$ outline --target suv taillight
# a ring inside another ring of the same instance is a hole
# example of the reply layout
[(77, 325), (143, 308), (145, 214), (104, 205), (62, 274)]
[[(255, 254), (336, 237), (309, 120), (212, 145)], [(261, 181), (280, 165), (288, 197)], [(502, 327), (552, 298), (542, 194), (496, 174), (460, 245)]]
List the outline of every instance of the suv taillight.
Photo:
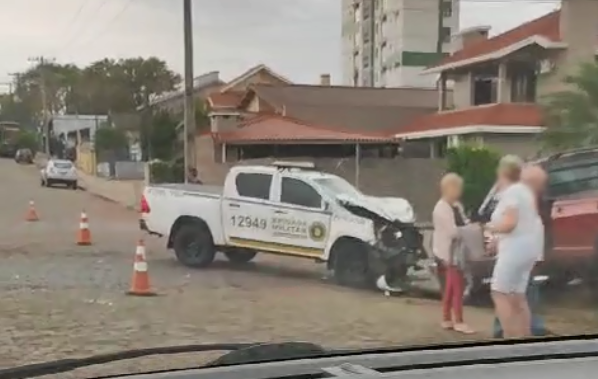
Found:
[(144, 195), (143, 194), (140, 203), (140, 209), (141, 213), (150, 213), (151, 211), (150, 207)]

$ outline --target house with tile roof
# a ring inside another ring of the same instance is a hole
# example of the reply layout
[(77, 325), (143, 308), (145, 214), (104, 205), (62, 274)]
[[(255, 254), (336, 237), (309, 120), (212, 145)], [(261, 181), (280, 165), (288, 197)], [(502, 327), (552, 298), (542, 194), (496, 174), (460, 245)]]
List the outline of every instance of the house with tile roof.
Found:
[[(277, 73), (264, 64), (260, 64), (253, 67), (227, 82), (220, 79), (217, 72), (203, 75), (201, 80), (194, 80), (194, 96), (198, 102), (196, 106), (204, 106), (213, 110), (208, 99), (215, 99), (224, 104), (231, 104), (234, 108), (236, 99), (243, 94), (250, 85), (257, 84), (267, 84), (271, 85), (286, 84), (291, 84), (290, 80)], [(184, 109), (184, 100), (182, 90), (157, 100), (152, 106), (171, 111), (182, 116)], [(179, 137), (179, 141), (183, 141), (183, 122), (182, 118), (178, 128)], [(195, 120), (198, 122), (197, 127), (199, 132), (203, 132), (208, 125), (200, 125), (200, 120)], [(227, 107), (225, 105), (222, 110), (226, 111)], [(221, 118), (228, 118), (224, 116)]]
[[(436, 183), (444, 168), (443, 162), (438, 160), (394, 159), (400, 152), (400, 141), (389, 133), (390, 129), (400, 125), (408, 125), (416, 118), (436, 112), (438, 104), (437, 89), (407, 88), (376, 88), (339, 86), (331, 85), (330, 75), (322, 75), (318, 85), (255, 82), (247, 85), (232, 85), (208, 96), (211, 130), (197, 136), (195, 142), (199, 175), (205, 183), (221, 184), (229, 168), (237, 164), (265, 164), (277, 159), (309, 159), (325, 171), (337, 174), (354, 183), (367, 193), (388, 196), (402, 196), (410, 199), (427, 216), (428, 207), (436, 197)], [(387, 175), (398, 171), (402, 175)], [(450, 91), (446, 98), (450, 104)]]
[[(565, 77), (574, 73), (581, 64), (595, 59), (598, 46), (598, 32), (596, 20), (598, 16), (598, 0), (562, 0), (560, 9), (493, 37), (488, 37), (489, 27), (479, 27), (461, 31), (454, 41), (459, 49), (432, 67), (425, 69), (424, 74), (439, 76), (438, 95), (438, 113), (424, 116), (409, 124), (396, 127), (394, 136), (408, 141), (428, 144), (432, 156), (442, 155), (447, 147), (455, 146), (466, 141), (492, 146), (505, 153), (515, 153), (524, 156), (533, 155), (537, 150), (537, 136), (544, 130), (542, 111), (537, 102), (544, 96), (566, 88)], [(447, 100), (447, 82), (452, 82), (452, 107)]]
[(269, 156), (342, 156), (354, 154), (358, 144), (365, 154), (379, 155), (383, 151), (396, 150), (398, 140), (388, 134), (388, 130), (398, 124), (407, 124), (418, 117), (435, 112), (438, 103), (436, 89), (406, 88), (384, 88), (332, 86), (328, 75), (323, 75), (319, 85), (289, 84), (251, 84), (242, 91), (223, 91), (211, 94), (208, 98), (211, 114), (211, 142), (206, 135), (202, 144), (202, 150), (209, 149), (208, 144), (212, 143), (214, 151), (213, 162), (225, 162), (231, 160), (261, 158)]
[[(184, 89), (182, 85), (180, 87), (173, 91), (162, 94), (150, 100), (149, 107), (170, 111), (174, 113), (182, 113), (184, 108)], [(201, 75), (194, 78), (193, 83), (193, 89), (194, 97), (198, 100), (202, 100), (211, 92), (219, 89), (226, 84), (220, 77), (219, 71), (213, 71)], [(136, 111), (142, 111), (145, 107), (143, 106), (139, 106)]]

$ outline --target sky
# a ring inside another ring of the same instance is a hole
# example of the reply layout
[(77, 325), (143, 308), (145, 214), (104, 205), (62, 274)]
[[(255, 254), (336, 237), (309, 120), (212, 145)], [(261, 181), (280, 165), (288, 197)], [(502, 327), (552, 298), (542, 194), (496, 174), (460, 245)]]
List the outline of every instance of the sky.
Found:
[[(61, 63), (71, 62), (81, 65), (106, 57), (119, 58), (155, 55), (166, 61), (173, 70), (183, 73), (183, 51), (182, 0), (1, 0), (0, 5), (0, 84), (1, 92), (12, 79), (9, 74), (25, 70), (32, 65), (31, 58), (43, 56)], [(298, 83), (316, 83), (321, 73), (330, 73), (334, 83), (338, 83), (341, 76), (341, 14), (341, 0), (193, 0), (194, 36), (194, 65), (195, 75), (214, 70), (219, 71), (224, 79), (230, 79), (257, 64), (264, 63), (280, 74)], [(462, 0), (461, 28), (479, 25), (491, 25), (493, 35), (556, 9), (560, 2), (548, 0)]]

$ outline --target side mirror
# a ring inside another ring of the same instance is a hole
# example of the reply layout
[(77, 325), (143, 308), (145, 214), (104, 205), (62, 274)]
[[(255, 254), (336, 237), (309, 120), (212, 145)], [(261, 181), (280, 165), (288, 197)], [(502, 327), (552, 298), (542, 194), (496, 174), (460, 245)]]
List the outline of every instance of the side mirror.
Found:
[(330, 211), (331, 207), (330, 203), (326, 201), (323, 201), (323, 210), (326, 211)]

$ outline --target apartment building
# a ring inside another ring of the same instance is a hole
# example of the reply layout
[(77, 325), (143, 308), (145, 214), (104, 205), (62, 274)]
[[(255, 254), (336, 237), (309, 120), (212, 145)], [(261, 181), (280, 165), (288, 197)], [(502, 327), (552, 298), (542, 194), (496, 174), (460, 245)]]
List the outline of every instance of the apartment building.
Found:
[(438, 45), (439, 37), (442, 41), (442, 51), (448, 54), (451, 50), (451, 35), (459, 30), (459, 18), (460, 0), (342, 0), (342, 46), (343, 84), (351, 86), (395, 87), (418, 87), (431, 88), (436, 86), (436, 77), (420, 75), (421, 71), (439, 60)]

